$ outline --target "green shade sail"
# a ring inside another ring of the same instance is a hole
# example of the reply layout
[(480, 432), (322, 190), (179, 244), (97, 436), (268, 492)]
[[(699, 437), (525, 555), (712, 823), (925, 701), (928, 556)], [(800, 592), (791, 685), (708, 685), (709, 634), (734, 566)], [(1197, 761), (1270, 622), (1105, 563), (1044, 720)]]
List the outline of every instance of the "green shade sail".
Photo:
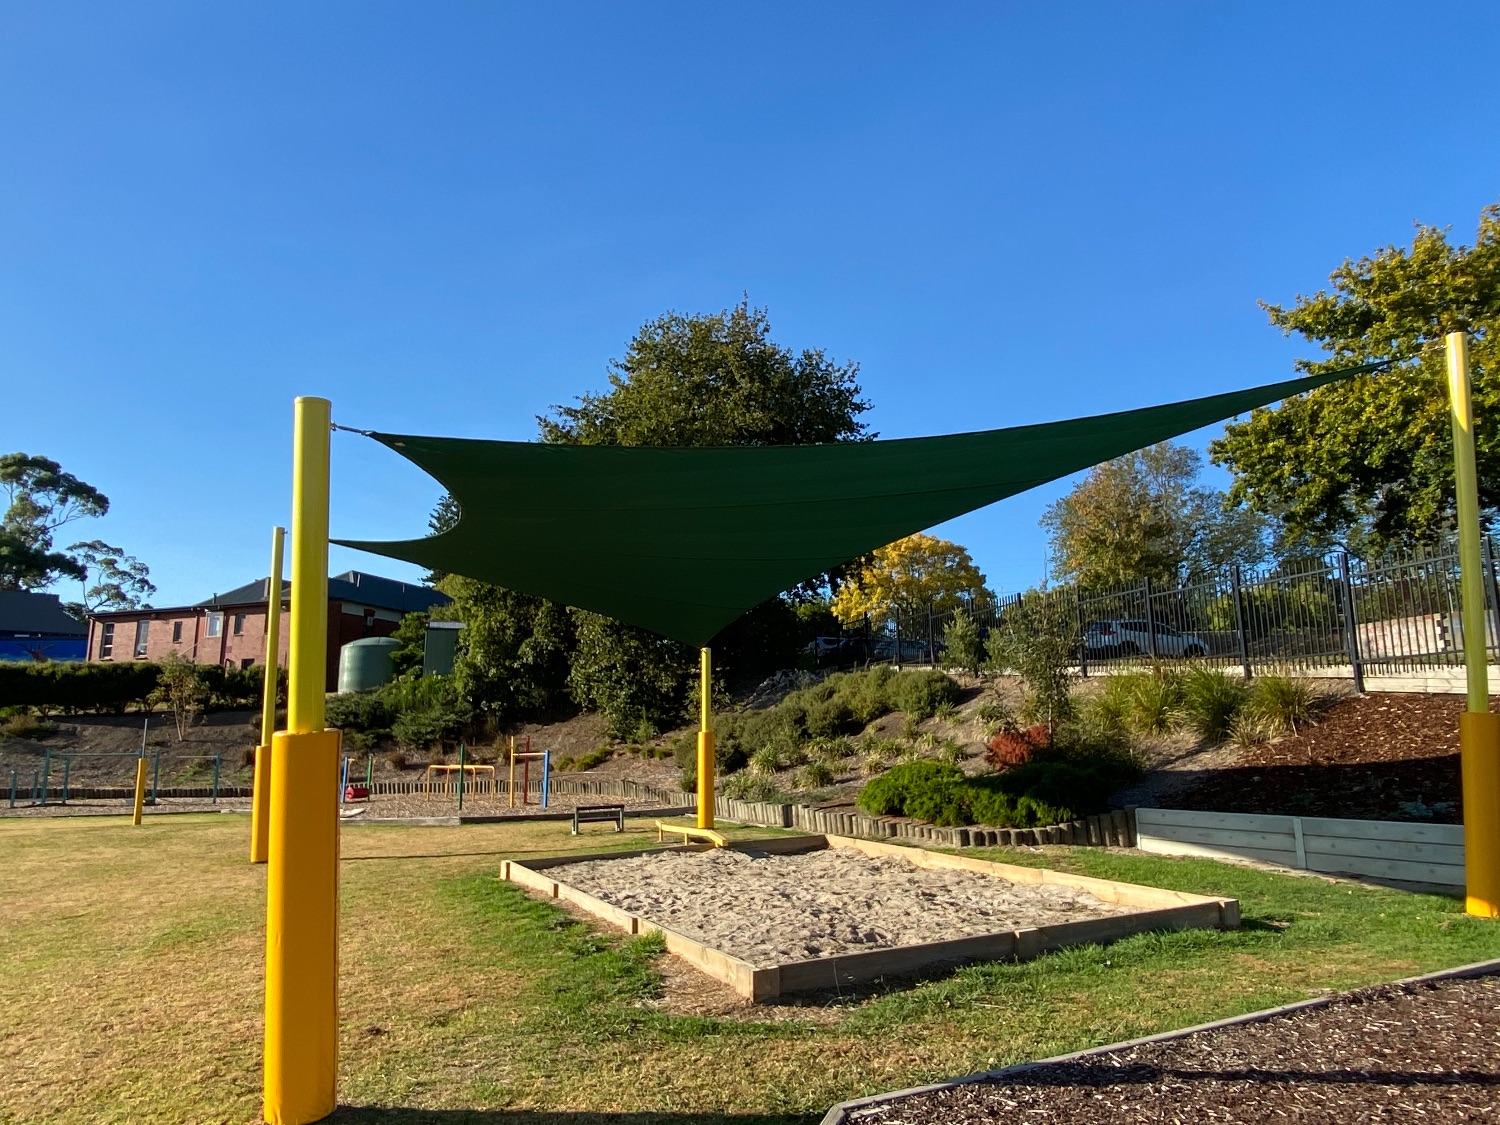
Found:
[(582, 446), (371, 434), (436, 478), (459, 503), (463, 516), (453, 529), (424, 539), (383, 542), (335, 539), (342, 545), (466, 576), (603, 614), (698, 647), (757, 604), (811, 577), (894, 540), (1044, 483), (1285, 397), (1382, 366), (1364, 366), (1166, 405), (1045, 424), (923, 438), (799, 446), (682, 448)]

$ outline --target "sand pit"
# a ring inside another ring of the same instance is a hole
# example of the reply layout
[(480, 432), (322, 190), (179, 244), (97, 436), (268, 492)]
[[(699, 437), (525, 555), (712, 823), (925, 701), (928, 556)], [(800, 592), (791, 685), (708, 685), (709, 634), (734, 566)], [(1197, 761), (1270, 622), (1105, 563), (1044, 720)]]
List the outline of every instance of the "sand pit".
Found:
[(877, 950), (1127, 914), (1138, 908), (1105, 902), (1082, 889), (1058, 884), (1017, 883), (975, 871), (926, 869), (898, 856), (867, 855), (857, 850), (843, 848), (773, 855), (745, 849), (657, 853), (618, 859), (570, 863), (558, 874), (570, 885), (615, 906), (757, 966)]

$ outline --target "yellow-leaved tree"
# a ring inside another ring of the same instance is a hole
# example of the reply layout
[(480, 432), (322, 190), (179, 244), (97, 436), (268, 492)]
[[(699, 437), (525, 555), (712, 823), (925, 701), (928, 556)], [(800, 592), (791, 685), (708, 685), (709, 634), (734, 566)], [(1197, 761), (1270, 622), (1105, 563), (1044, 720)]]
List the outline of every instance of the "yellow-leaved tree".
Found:
[(854, 578), (841, 584), (832, 602), (833, 613), (846, 625), (860, 623), (868, 613), (871, 625), (884, 624), (897, 612), (905, 615), (930, 608), (937, 614), (968, 605), (975, 596), (984, 592), (984, 579), (965, 548), (949, 541), (918, 533), (879, 548)]

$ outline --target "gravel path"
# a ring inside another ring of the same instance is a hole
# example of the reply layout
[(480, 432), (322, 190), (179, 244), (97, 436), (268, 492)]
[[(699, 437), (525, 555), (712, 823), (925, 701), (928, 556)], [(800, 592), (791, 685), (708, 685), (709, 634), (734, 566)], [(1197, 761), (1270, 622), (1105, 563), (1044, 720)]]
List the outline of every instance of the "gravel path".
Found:
[(830, 849), (787, 856), (725, 849), (693, 853), (658, 853), (625, 859), (583, 862), (557, 869), (557, 877), (582, 891), (760, 967), (788, 961), (957, 938), (1130, 912), (1127, 908), (1103, 902), (1085, 892), (1062, 886), (1019, 884), (973, 872), (925, 869), (898, 857), (871, 857), (852, 849)]
[(1500, 1122), (1500, 978), (1490, 977), (1423, 984), (1383, 986), (1342, 996), (1328, 1007), (1032, 1070), (1001, 1083), (972, 1084), (855, 1111), (856, 1125), (941, 1125), (1054, 1121), (1077, 1125), (1132, 1123), (1321, 1123), (1351, 1125), (1356, 1122)]

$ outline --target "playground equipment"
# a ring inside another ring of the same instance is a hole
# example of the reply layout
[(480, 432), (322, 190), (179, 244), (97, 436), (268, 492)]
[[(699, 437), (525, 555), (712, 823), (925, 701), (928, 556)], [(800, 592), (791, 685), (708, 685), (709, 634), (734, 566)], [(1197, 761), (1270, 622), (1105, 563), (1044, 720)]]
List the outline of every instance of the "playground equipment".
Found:
[(683, 845), (697, 839), (710, 844), (716, 848), (722, 848), (728, 845), (727, 839), (716, 831), (695, 826), (679, 825), (656, 820), (655, 824), (658, 842), (663, 842), (667, 833), (681, 834)]
[(263, 686), (261, 736), (255, 754), (252, 796), (250, 858), (252, 864), (267, 863), (269, 847), (269, 822), (268, 805), (270, 785), (270, 755), (275, 727), (281, 608), (282, 562), (284, 551), (284, 529), (276, 526), (273, 530), (270, 575), (268, 580), (266, 630), (265, 671)]
[(515, 736), (509, 738), (509, 778), (508, 789), (509, 807), (516, 808), (516, 765), (518, 761), (523, 763), (521, 793), (523, 807), (529, 803), (529, 770), (531, 761), (540, 760), (542, 764), (542, 774), (540, 790), (540, 807), (545, 810), (549, 807), (550, 778), (550, 750), (531, 751), (530, 736), (525, 736), (524, 751), (517, 753)]

